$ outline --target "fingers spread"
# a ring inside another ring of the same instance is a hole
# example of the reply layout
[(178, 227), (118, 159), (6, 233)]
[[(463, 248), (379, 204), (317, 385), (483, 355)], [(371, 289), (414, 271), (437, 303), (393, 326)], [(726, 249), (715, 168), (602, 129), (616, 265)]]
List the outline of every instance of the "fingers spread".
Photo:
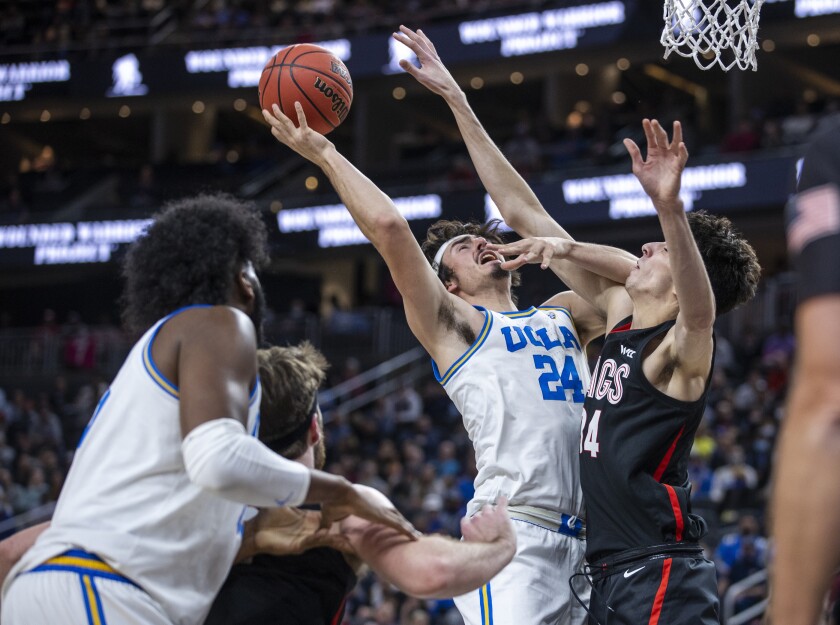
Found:
[[(651, 123), (649, 119), (644, 119), (642, 123), (644, 132), (649, 149), (657, 147), (657, 140)], [(625, 142), (626, 145), (626, 139)]]
[(653, 128), (655, 134), (658, 147), (665, 149), (668, 149), (670, 146), (668, 139), (667, 133), (665, 130), (657, 120), (653, 120), (652, 124)]
[(673, 126), (673, 145), (679, 146), (683, 140), (683, 136), (681, 124), (679, 121), (674, 121)]
[(623, 142), (631, 158), (634, 168), (641, 165), (643, 161), (640, 150), (636, 143), (631, 139), (625, 138)]
[(522, 254), (513, 259), (502, 262), (500, 266), (503, 270), (508, 271), (512, 271), (517, 269), (528, 263), (528, 260), (525, 254)]

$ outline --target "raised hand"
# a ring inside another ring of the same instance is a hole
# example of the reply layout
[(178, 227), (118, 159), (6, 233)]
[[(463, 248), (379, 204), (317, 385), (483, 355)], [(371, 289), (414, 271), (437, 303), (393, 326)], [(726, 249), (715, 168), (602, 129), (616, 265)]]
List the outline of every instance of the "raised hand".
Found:
[(295, 102), (295, 108), (298, 120), (297, 127), (290, 118), (284, 114), (275, 103), (272, 107), (272, 111), (262, 110), (263, 116), (270, 126), (272, 134), (277, 140), (286, 145), (305, 158), (317, 164), (325, 150), (333, 147), (332, 143), (325, 137), (319, 133), (309, 128), (303, 109), (299, 102)]
[(681, 176), (688, 158), (688, 152), (682, 140), (682, 131), (680, 122), (676, 121), (673, 126), (673, 139), (669, 141), (667, 133), (657, 120), (643, 119), (643, 126), (647, 142), (647, 158), (643, 159), (639, 147), (631, 139), (625, 139), (624, 143), (632, 159), (632, 169), (647, 194), (653, 201), (658, 211), (663, 203), (669, 205), (679, 198)]
[(401, 25), (400, 31), (392, 35), (395, 40), (405, 45), (414, 52), (421, 66), (417, 67), (406, 59), (400, 61), (400, 66), (427, 88), (434, 93), (442, 96), (459, 91), (459, 86), (441, 60), (431, 40), (420, 30), (414, 31)]
[(501, 498), (496, 505), (489, 505), (482, 507), (480, 511), (471, 517), (464, 517), (461, 521), (461, 529), (464, 540), (468, 542), (482, 542), (487, 543), (499, 541), (503, 541), (515, 546), (516, 540), (512, 524), (508, 516), (506, 498)]
[(352, 515), (393, 528), (402, 534), (415, 540), (420, 534), (413, 526), (385, 497), (377, 493), (371, 493), (364, 487), (353, 485), (347, 500), (340, 503), (322, 505), (322, 512), (321, 527), (328, 527), (335, 522)]
[(280, 556), (297, 554), (316, 547), (327, 547), (352, 553), (352, 548), (347, 538), (341, 534), (322, 527), (321, 512), (309, 511), (286, 507), (278, 508), (262, 509), (252, 521), (253, 527), (253, 552)]
[(517, 257), (503, 262), (500, 267), (507, 271), (512, 271), (528, 264), (540, 264), (542, 269), (546, 269), (552, 260), (563, 258), (568, 254), (572, 241), (567, 239), (543, 237), (532, 237), (511, 243), (499, 244), (488, 243), (485, 249), (496, 252), (504, 256), (515, 256)]

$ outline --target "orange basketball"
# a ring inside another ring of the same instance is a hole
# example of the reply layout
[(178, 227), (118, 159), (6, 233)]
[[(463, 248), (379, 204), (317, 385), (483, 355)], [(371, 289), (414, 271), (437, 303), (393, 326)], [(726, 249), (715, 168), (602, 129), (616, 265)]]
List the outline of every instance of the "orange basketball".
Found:
[(352, 102), (353, 94), (352, 79), (343, 62), (327, 49), (311, 44), (296, 44), (281, 50), (267, 62), (262, 72), (259, 85), (260, 108), (271, 110), (272, 105), (276, 103), (284, 114), (291, 118), (297, 126), (297, 116), (294, 105), (297, 100), (301, 103), (309, 127), (325, 135), (340, 125), (346, 118)]

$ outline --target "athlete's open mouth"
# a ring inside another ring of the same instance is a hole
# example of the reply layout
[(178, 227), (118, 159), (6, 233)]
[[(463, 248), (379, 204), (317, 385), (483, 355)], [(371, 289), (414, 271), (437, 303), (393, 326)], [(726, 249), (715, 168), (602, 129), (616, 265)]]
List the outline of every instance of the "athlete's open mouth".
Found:
[(479, 263), (481, 265), (496, 261), (501, 262), (499, 258), (495, 253), (489, 252), (485, 252), (480, 255), (479, 259)]

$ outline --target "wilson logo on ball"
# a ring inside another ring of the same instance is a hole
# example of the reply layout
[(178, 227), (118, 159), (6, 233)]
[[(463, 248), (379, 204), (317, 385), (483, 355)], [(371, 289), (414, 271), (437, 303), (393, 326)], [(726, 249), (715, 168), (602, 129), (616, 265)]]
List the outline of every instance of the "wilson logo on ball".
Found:
[(349, 108), (344, 99), (331, 87), (322, 81), (320, 77), (316, 77), (314, 84), (314, 87), (324, 95), (328, 99), (332, 102), (331, 110), (336, 113), (339, 119), (343, 121), (349, 110)]

